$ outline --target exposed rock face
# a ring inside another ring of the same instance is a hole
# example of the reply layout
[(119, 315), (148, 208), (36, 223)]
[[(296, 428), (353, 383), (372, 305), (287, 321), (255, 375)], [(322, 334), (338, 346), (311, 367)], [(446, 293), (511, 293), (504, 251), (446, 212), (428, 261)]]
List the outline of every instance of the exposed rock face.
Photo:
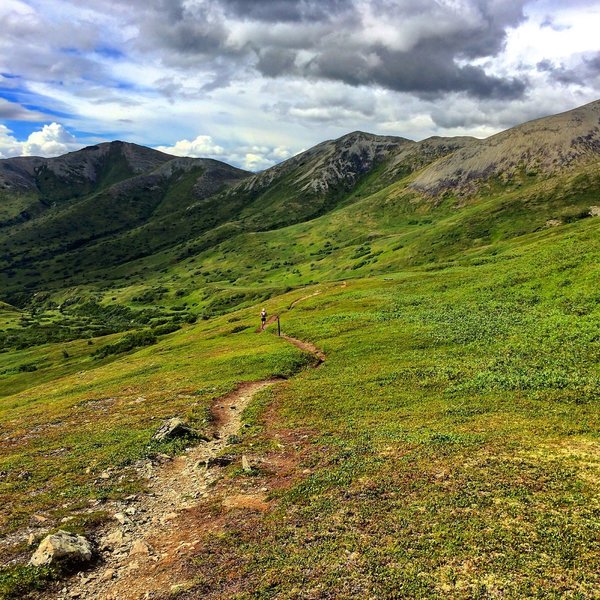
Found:
[(387, 136), (379, 136), (357, 131), (337, 139), (324, 142), (284, 162), (254, 176), (241, 184), (239, 189), (246, 191), (258, 191), (268, 188), (275, 181), (288, 174), (294, 174), (293, 185), (301, 193), (317, 194), (325, 192), (343, 182), (350, 184), (369, 171), (377, 164), (395, 153), (398, 149), (415, 145), (413, 141), (399, 137)]
[(48, 536), (44, 538), (33, 555), (29, 564), (33, 566), (38, 566), (59, 565), (71, 567), (89, 562), (93, 556), (93, 552), (91, 544), (85, 537), (72, 533), (61, 530), (56, 533)]
[(165, 422), (157, 431), (152, 438), (157, 441), (163, 441), (176, 438), (185, 437), (205, 437), (200, 434), (182, 419), (179, 417), (174, 417)]
[(413, 188), (431, 195), (436, 195), (448, 189), (463, 195), (475, 193), (481, 183), (494, 177), (509, 178), (518, 173), (535, 174), (550, 174), (567, 169), (572, 165), (590, 161), (598, 161), (600, 154), (600, 100), (568, 112), (532, 121), (468, 145), (434, 163), (420, 174), (412, 184)]

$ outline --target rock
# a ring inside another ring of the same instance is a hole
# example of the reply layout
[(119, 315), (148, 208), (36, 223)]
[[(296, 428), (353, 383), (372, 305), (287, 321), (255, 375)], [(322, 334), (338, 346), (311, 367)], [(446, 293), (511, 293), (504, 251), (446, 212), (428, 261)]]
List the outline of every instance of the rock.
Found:
[(234, 460), (234, 456), (230, 455), (221, 455), (223, 456), (212, 457), (208, 458), (203, 464), (208, 467), (217, 466), (222, 467), (230, 465)]
[(117, 548), (123, 544), (125, 536), (122, 530), (117, 529), (104, 538), (101, 549), (113, 549)]
[(39, 523), (43, 523), (47, 521), (48, 519), (45, 517), (41, 515), (35, 515), (34, 514), (33, 519)]
[(125, 514), (121, 512), (120, 512), (113, 514), (114, 519), (118, 521), (121, 525), (124, 525), (129, 521)]
[(146, 555), (146, 556), (150, 554), (151, 550), (150, 546), (145, 542), (141, 540), (138, 540), (133, 543), (129, 555), (132, 556)]
[(100, 581), (109, 581), (115, 577), (116, 573), (115, 569), (113, 569), (109, 568), (100, 575)]
[(178, 417), (174, 417), (163, 423), (163, 424), (154, 435), (153, 439), (157, 441), (163, 441), (183, 437), (192, 437), (204, 439), (206, 442), (208, 438), (202, 435), (194, 429), (182, 419)]
[(252, 468), (248, 459), (245, 455), (242, 455), (241, 464), (242, 464), (242, 468), (244, 472), (248, 473), (252, 471)]
[(85, 537), (72, 533), (60, 530), (56, 533), (48, 536), (44, 538), (33, 555), (29, 563), (31, 566), (41, 566), (59, 564), (71, 566), (88, 562), (91, 560), (93, 553), (91, 544)]
[(172, 513), (168, 513), (162, 517), (160, 521), (164, 524), (164, 523), (177, 519), (179, 515), (175, 512), (170, 512)]

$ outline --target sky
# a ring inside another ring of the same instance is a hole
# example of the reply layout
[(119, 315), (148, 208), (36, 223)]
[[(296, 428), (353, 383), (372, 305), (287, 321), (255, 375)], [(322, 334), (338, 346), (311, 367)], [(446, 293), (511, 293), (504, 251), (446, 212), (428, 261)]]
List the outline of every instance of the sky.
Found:
[(482, 138), (531, 119), (568, 110), (600, 98), (600, 0), (0, 0), (0, 158), (22, 155), (54, 156), (99, 142), (122, 139), (183, 156), (212, 157), (256, 172), (321, 142), (357, 130), (418, 140), (433, 136), (471, 135)]

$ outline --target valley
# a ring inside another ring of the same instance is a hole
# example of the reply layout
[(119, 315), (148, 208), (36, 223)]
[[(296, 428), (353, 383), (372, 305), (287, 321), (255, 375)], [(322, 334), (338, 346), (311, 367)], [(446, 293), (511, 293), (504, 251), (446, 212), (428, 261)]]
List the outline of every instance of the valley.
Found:
[[(318, 146), (256, 175), (207, 159), (183, 159), (117, 141), (54, 159), (0, 160), (0, 504), (0, 598), (79, 598), (110, 567), (110, 548), (78, 574), (26, 564), (44, 535), (62, 529), (88, 536), (99, 548), (107, 534), (125, 526), (115, 516), (129, 507), (152, 502), (164, 470), (179, 462), (199, 488), (154, 530), (141, 563), (162, 582), (156, 598), (595, 598), (600, 587), (599, 517), (600, 419), (600, 102), (527, 124), (489, 138), (433, 138), (421, 142), (356, 132)], [(239, 389), (269, 380), (239, 411), (240, 430), (228, 432), (211, 457), (222, 460), (213, 472), (198, 463), (218, 420), (213, 410)], [(143, 572), (128, 568), (110, 573), (117, 598), (140, 598)], [(171, 417), (182, 417), (201, 437), (154, 440), (157, 429)], [(279, 316), (283, 338), (274, 322), (258, 334), (260, 309)]]

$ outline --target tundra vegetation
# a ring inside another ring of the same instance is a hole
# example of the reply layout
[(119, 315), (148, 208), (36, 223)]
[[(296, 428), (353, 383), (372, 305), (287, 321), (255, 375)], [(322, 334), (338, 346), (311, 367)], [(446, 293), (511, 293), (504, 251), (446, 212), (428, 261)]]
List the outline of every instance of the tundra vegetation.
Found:
[[(123, 234), (137, 250), (121, 262), (107, 254), (86, 274), (65, 273), (74, 263), (98, 260), (98, 249), (86, 244), (39, 258), (45, 267), (34, 274), (33, 220), (15, 226), (24, 246), (20, 263), (7, 274), (5, 303), (0, 304), (0, 530), (4, 537), (0, 597), (19, 597), (58, 576), (49, 569), (23, 566), (31, 549), (9, 540), (24, 528), (64, 529), (92, 535), (106, 521), (109, 501), (145, 491), (135, 462), (158, 453), (180, 453), (186, 441), (153, 442), (152, 435), (165, 418), (182, 414), (199, 432), (209, 428), (209, 406), (242, 382), (281, 376), (282, 382), (260, 393), (244, 415), (246, 424), (231, 451), (266, 457), (289, 431), (303, 434), (287, 449), (296, 476), (269, 491), (269, 512), (232, 514), (215, 501), (212, 510), (222, 516), (223, 528), (207, 533), (190, 566), (190, 584), (180, 597), (249, 598), (596, 598), (600, 587), (599, 483), (600, 315), (600, 217), (593, 216), (600, 201), (600, 177), (596, 160), (549, 173), (524, 166), (507, 177), (490, 176), (468, 192), (450, 187), (432, 196), (410, 185), (428, 168), (422, 161), (391, 176), (384, 158), (351, 183), (339, 182), (318, 206), (306, 207), (289, 191), (303, 165), (300, 159), (266, 190), (265, 208), (278, 216), (264, 231), (248, 224), (259, 214), (258, 192), (251, 186), (241, 189), (246, 215), (240, 213), (233, 187), (217, 194), (223, 222), (185, 239), (148, 239), (146, 255), (143, 229), (158, 226), (152, 220), (104, 239), (110, 249)], [(280, 316), (284, 332), (322, 348), (328, 359), (319, 369), (308, 369), (315, 358), (275, 336), (275, 324), (256, 334), (260, 307)], [(198, 174), (187, 170), (166, 195), (180, 206)], [(253, 476), (232, 466), (224, 472), (230, 480)]]

